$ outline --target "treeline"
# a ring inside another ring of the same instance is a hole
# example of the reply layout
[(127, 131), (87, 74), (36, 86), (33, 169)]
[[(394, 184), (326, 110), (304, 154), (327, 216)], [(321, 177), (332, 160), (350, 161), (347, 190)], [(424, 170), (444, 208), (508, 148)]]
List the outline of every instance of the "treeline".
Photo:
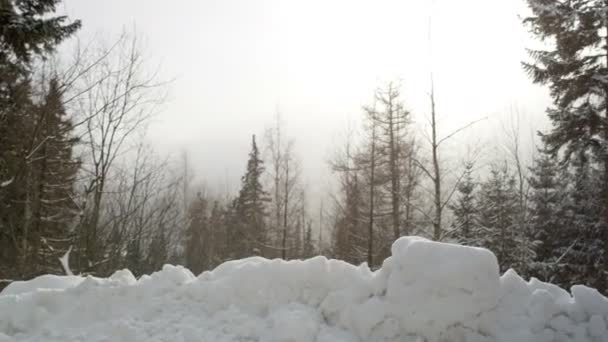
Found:
[(236, 197), (232, 198), (228, 194), (227, 199), (221, 200), (200, 191), (192, 198), (188, 213), (188, 225), (185, 235), (185, 251), (184, 262), (194, 273), (209, 270), (225, 261), (257, 255), (269, 258), (280, 258), (287, 259), (308, 258), (316, 255), (318, 250), (312, 235), (312, 222), (306, 204), (306, 193), (300, 181), (296, 161), (291, 152), (292, 143), (281, 146), (282, 129), (278, 119), (277, 125), (267, 131), (266, 138), (268, 152), (272, 171), (268, 172), (254, 135), (251, 142), (251, 149), (247, 163), (246, 171), (241, 180), (241, 187)]
[[(331, 203), (321, 206), (318, 219), (312, 213), (315, 205), (303, 180), (293, 139), (289, 138), (279, 115), (260, 140), (253, 137), (238, 192), (213, 193), (209, 188), (194, 183), (187, 156), (181, 161), (160, 158), (145, 142), (145, 125), (163, 99), (164, 85), (147, 66), (134, 35), (124, 34), (111, 44), (76, 45), (71, 59), (59, 58), (54, 48), (79, 30), (80, 22), (54, 15), (57, 0), (0, 1), (0, 165), (0, 281), (4, 283), (48, 273), (66, 273), (58, 258), (69, 254), (69, 267), (77, 274), (107, 275), (126, 266), (138, 276), (158, 269), (165, 263), (184, 264), (196, 273), (213, 268), (224, 261), (256, 255), (271, 258), (298, 259), (321, 254), (377, 268), (390, 253), (390, 244), (403, 235), (417, 235), (491, 249), (497, 256), (502, 272), (512, 267), (525, 276), (532, 276), (567, 287), (575, 283), (587, 284), (604, 291), (608, 288), (608, 77), (606, 39), (596, 33), (606, 28), (604, 4), (580, 5), (581, 1), (568, 2), (527, 0), (534, 15), (524, 20), (534, 34), (550, 42), (548, 50), (531, 52), (531, 61), (523, 66), (535, 82), (548, 85), (555, 102), (547, 111), (554, 127), (540, 135), (536, 153), (526, 158), (519, 137), (519, 128), (507, 130), (505, 146), (489, 160), (472, 154), (457, 168), (452, 139), (475, 126), (475, 121), (443, 134), (434, 89), (430, 89), (428, 130), (421, 130), (403, 99), (399, 84), (391, 83), (377, 90), (370, 104), (362, 109), (363, 129), (352, 133), (329, 163), (337, 186), (326, 191)], [(571, 24), (574, 16), (581, 25)]]

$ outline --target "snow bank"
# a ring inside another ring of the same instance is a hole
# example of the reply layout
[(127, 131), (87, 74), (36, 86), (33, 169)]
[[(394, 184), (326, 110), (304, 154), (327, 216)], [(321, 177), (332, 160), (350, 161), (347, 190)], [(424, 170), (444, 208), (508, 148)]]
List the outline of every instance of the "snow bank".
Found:
[(42, 276), (31, 281), (13, 283), (0, 293), (0, 341), (278, 341), (304, 342), (367, 341), (542, 341), (607, 342), (608, 300), (593, 289), (582, 286), (572, 287), (572, 295), (556, 286), (533, 280), (527, 283), (511, 270), (500, 277), (495, 256), (487, 250), (433, 242), (411, 236), (395, 241), (391, 255), (377, 272), (372, 272), (364, 265), (356, 267), (340, 261), (318, 257), (303, 261), (269, 260), (257, 257), (225, 263), (196, 277), (188, 269), (167, 265), (161, 271), (136, 280), (128, 270), (118, 271), (109, 278)]

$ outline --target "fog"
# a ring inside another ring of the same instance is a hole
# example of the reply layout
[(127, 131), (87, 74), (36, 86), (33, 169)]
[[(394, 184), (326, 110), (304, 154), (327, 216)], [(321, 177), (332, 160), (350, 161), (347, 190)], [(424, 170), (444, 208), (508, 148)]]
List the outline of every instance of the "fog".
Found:
[(244, 170), (251, 134), (262, 135), (265, 128), (271, 125), (276, 112), (280, 112), (286, 124), (287, 134), (294, 139), (306, 182), (318, 193), (327, 182), (327, 160), (342, 142), (347, 127), (359, 127), (362, 105), (371, 103), (374, 89), (390, 81), (401, 81), (405, 103), (413, 114), (416, 130), (422, 132), (428, 128), (430, 70), (434, 75), (440, 133), (446, 134), (474, 120), (488, 118), (460, 134), (458, 144), (490, 145), (496, 137), (496, 129), (516, 110), (522, 117), (522, 129), (529, 133), (546, 125), (544, 110), (549, 101), (546, 90), (532, 84), (519, 63), (527, 58), (525, 48), (534, 45), (521, 23), (520, 15), (527, 14), (523, 1), (482, 0), (450, 1), (252, 1), (244, 0), (210, 1), (186, 0), (171, 3), (154, 0), (121, 1), (65, 0), (62, 9), (72, 18), (81, 19), (84, 25), (78, 36), (81, 41), (117, 35), (124, 29), (137, 31), (150, 66), (159, 66), (163, 79), (170, 80), (169, 95), (150, 127), (148, 138), (160, 151), (169, 154), (188, 152), (198, 180), (238, 188), (239, 179)]

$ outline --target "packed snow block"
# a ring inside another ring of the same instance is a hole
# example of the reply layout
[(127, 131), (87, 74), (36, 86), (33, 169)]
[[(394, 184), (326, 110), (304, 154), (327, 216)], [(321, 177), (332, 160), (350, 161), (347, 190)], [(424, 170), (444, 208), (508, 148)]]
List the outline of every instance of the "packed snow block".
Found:
[(404, 237), (396, 241), (392, 247), (392, 258), (386, 263), (381, 272), (386, 272), (386, 300), (391, 307), (392, 314), (399, 319), (402, 328), (405, 332), (418, 334), (432, 341), (445, 340), (445, 335), (449, 327), (461, 326), (474, 331), (479, 331), (486, 335), (493, 332), (479, 330), (493, 330), (491, 317), (489, 320), (489, 327), (481, 327), (479, 317), (488, 315), (498, 305), (499, 269), (495, 255), (484, 249), (434, 242), (422, 238)]
[(608, 299), (600, 294), (597, 290), (581, 285), (575, 285), (571, 287), (571, 292), (575, 302), (580, 305), (582, 309), (586, 314), (585, 319), (593, 315), (597, 315), (608, 316)]
[(354, 266), (341, 261), (318, 257), (306, 260), (270, 260), (258, 257), (230, 261), (196, 277), (184, 267), (165, 265), (161, 271), (137, 279), (127, 270), (116, 271), (110, 278), (67, 276), (42, 276), (26, 282), (16, 282), (0, 293), (0, 342), (9, 341), (186, 341), (336, 342), (384, 341), (423, 342), (608, 342), (608, 299), (593, 289), (583, 286), (574, 286), (571, 294), (556, 286), (533, 279), (527, 282), (511, 269), (499, 278), (496, 258), (487, 250), (435, 242), (407, 236), (394, 242), (392, 254), (378, 271), (372, 272), (366, 265)]

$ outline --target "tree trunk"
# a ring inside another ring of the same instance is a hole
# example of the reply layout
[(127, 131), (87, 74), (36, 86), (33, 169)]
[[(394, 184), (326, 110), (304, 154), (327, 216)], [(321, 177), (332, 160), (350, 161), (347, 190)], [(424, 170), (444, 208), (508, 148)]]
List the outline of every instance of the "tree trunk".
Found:
[(400, 215), (399, 210), (399, 177), (397, 163), (397, 150), (395, 134), (395, 127), (393, 106), (392, 99), (392, 89), (389, 88), (389, 98), (391, 102), (389, 104), (389, 143), (391, 183), (391, 197), (392, 207), (391, 214), (394, 239), (396, 240), (400, 237), (399, 220)]
[(371, 144), (370, 167), (370, 197), (369, 210), (368, 243), (367, 262), (369, 267), (372, 268), (373, 258), (373, 237), (374, 215), (374, 203), (375, 181), (375, 167), (376, 157), (375, 153), (376, 147), (376, 123), (372, 121), (372, 139)]
[(433, 239), (437, 241), (441, 239), (442, 227), (441, 229), (442, 219), (441, 188), (441, 177), (438, 158), (437, 128), (436, 117), (434, 93), (434, 86), (431, 80), (431, 96), (432, 138), (432, 154), (434, 174), (433, 183), (434, 181), (434, 194), (435, 216), (433, 222)]
[[(604, 88), (605, 112), (603, 132), (604, 138), (603, 161), (604, 166), (603, 183), (603, 203), (601, 204), (603, 207), (603, 211), (602, 215), (604, 223), (600, 229), (603, 229), (604, 261), (603, 259), (604, 285), (604, 291), (608, 289), (608, 84), (605, 84)], [(608, 70), (608, 14), (605, 20), (606, 36), (605, 40), (606, 60), (606, 67)], [(608, 7), (608, 0), (603, 3)]]
[(282, 259), (286, 261), (286, 248), (287, 230), (288, 206), (289, 184), (289, 161), (287, 157), (285, 160), (285, 174), (284, 189), (285, 193), (283, 213), (283, 225), (282, 248)]

